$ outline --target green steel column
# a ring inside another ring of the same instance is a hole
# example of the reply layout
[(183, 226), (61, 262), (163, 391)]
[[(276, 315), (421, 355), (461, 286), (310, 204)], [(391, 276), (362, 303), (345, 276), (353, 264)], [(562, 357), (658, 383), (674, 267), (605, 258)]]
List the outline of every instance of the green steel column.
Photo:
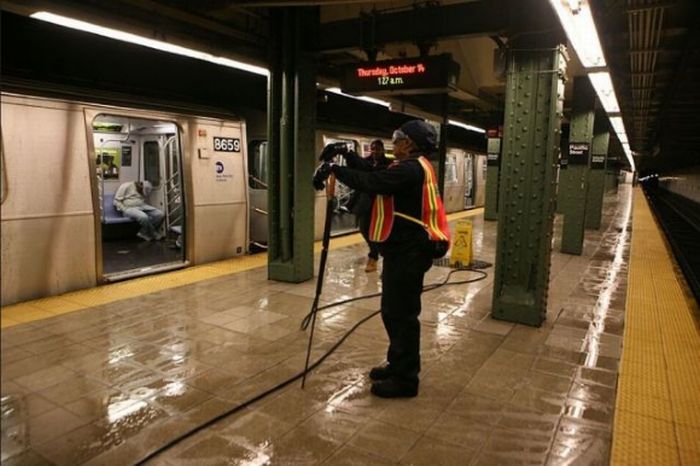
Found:
[(498, 201), (499, 179), (502, 139), (502, 127), (489, 129), (487, 133), (487, 164), (485, 193), (484, 220), (497, 220), (498, 216)]
[(591, 147), (591, 154), (590, 169), (588, 177), (588, 186), (585, 216), (585, 229), (599, 229), (601, 225), (603, 199), (604, 197), (606, 172), (605, 168), (610, 136), (608, 126), (608, 122), (604, 109), (596, 109), (593, 137)]
[(500, 187), (498, 209), (498, 230), (492, 312), (492, 318), (539, 326), (546, 317), (552, 230), (554, 215), (558, 148), (563, 104), (566, 58), (563, 46), (551, 49), (510, 50), (506, 95), (505, 122), (500, 177)]
[(561, 189), (560, 181), (562, 176), (566, 176), (562, 171), (567, 170), (568, 166), (569, 136), (569, 129), (568, 125), (564, 124), (562, 126), (562, 137), (560, 138), (559, 157), (559, 163), (558, 180), (557, 189), (556, 214), (562, 214), (561, 205), (559, 201), (559, 192)]
[(559, 208), (564, 217), (562, 230), (561, 251), (565, 253), (580, 255), (583, 249), (585, 208), (588, 179), (590, 146), (592, 140), (596, 98), (594, 91), (587, 76), (579, 76), (574, 79), (573, 100), (573, 107), (570, 128), (568, 160), (568, 167), (560, 172), (558, 199)]
[(268, 274), (269, 279), (291, 282), (300, 282), (313, 278), (314, 193), (311, 182), (315, 164), (316, 82), (316, 66), (317, 58), (315, 50), (319, 20), (318, 8), (290, 8), (270, 9), (270, 75), (268, 87), (268, 140), (270, 181), (268, 191), (269, 223)]
[(616, 191), (617, 163), (617, 158), (614, 154), (609, 154), (606, 160), (606, 184), (605, 191)]

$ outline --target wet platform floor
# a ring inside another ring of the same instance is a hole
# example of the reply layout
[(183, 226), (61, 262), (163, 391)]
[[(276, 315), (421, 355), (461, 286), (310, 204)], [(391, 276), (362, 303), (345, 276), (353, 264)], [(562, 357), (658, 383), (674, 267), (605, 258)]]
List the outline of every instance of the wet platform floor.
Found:
[[(367, 370), (383, 361), (387, 341), (378, 316), (364, 324), (308, 378), (304, 391), (297, 382), (177, 444), (148, 463), (165, 465), (236, 464), (258, 465), (273, 464), (385, 465), (608, 464), (617, 377), (621, 352), (630, 236), (631, 190), (621, 187), (619, 193), (606, 195), (602, 230), (587, 232), (583, 256), (559, 254), (560, 218), (555, 225), (547, 322), (539, 329), (490, 319), (493, 267), (484, 281), (442, 288), (423, 294), (421, 387), (418, 398), (403, 400), (377, 399), (370, 394)], [(264, 267), (2, 329), (2, 464), (132, 464), (178, 435), (278, 384), (303, 369), (308, 334), (298, 327), (311, 306), (316, 282), (295, 285), (268, 281)], [(378, 291), (379, 274), (363, 272), (365, 248), (360, 244), (331, 251), (322, 301), (326, 303)], [(317, 322), (312, 360), (320, 356), (356, 322), (379, 308), (377, 297), (323, 311)], [(494, 260), (496, 223), (473, 217), (475, 258), (490, 262)], [(448, 268), (432, 267), (425, 283), (438, 282), (446, 276)], [(460, 271), (455, 280), (475, 277)]]

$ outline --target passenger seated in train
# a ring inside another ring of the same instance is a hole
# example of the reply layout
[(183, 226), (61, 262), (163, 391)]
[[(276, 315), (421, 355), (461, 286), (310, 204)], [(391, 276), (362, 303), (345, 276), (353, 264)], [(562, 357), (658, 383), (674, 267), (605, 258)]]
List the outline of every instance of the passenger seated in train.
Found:
[(141, 228), (137, 234), (138, 237), (146, 241), (161, 240), (166, 236), (159, 230), (165, 216), (160, 210), (146, 203), (145, 199), (152, 190), (151, 182), (145, 181), (134, 181), (121, 184), (114, 197), (114, 205), (115, 209), (124, 215), (138, 222)]

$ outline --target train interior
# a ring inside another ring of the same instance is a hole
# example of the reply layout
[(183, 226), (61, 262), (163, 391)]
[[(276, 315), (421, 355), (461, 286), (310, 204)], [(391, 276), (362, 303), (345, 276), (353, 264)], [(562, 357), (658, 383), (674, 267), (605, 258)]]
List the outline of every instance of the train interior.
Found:
[[(172, 122), (125, 117), (116, 115), (98, 115), (93, 122), (92, 128), (95, 153), (96, 183), (100, 212), (103, 278), (108, 281), (142, 275), (184, 264), (185, 226), (185, 212), (183, 195), (182, 156), (178, 126)], [(136, 221), (118, 211), (114, 205), (114, 197), (121, 184), (147, 180), (152, 187), (151, 193), (146, 192), (145, 202), (163, 213), (163, 220), (153, 240), (145, 240), (139, 237), (140, 227)]]
[(268, 154), (268, 143), (263, 140), (252, 140), (249, 145), (248, 152), (248, 177), (250, 209), (249, 221), (250, 247), (252, 252), (267, 249), (268, 214), (267, 191), (269, 181), (267, 160)]

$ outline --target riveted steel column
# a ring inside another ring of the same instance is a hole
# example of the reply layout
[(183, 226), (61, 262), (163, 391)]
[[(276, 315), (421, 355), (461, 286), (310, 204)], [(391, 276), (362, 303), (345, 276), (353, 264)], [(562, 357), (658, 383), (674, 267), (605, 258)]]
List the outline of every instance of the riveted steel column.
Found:
[(606, 177), (605, 188), (606, 192), (610, 191), (617, 192), (617, 178), (618, 174), (617, 169), (617, 157), (610, 153), (606, 159)]
[(601, 225), (602, 209), (605, 186), (606, 171), (605, 168), (610, 136), (607, 120), (604, 109), (596, 109), (593, 136), (591, 147), (591, 154), (590, 169), (588, 177), (588, 186), (585, 216), (585, 229), (599, 229)]
[(487, 132), (487, 162), (484, 211), (484, 220), (497, 220), (498, 216), (498, 202), (499, 176), (501, 156), (502, 140), (502, 127), (489, 129)]
[(565, 253), (580, 255), (583, 249), (585, 209), (587, 192), (590, 152), (590, 147), (592, 139), (596, 97), (587, 75), (574, 78), (573, 107), (570, 128), (568, 160), (568, 167), (560, 172), (558, 198), (559, 208), (564, 217), (562, 230), (561, 251)]
[(268, 144), (270, 181), (268, 190), (269, 222), (268, 277), (277, 281), (299, 282), (313, 278), (314, 193), (311, 183), (315, 162), (314, 138), (316, 115), (316, 48), (319, 19), (317, 8), (278, 8), (270, 10), (270, 74), (268, 94)]
[(556, 170), (563, 102), (566, 59), (563, 46), (552, 49), (510, 50), (506, 95), (505, 122), (501, 165), (498, 213), (498, 232), (492, 314), (493, 318), (531, 325), (540, 325), (545, 318), (549, 280), (549, 271), (556, 186)]

